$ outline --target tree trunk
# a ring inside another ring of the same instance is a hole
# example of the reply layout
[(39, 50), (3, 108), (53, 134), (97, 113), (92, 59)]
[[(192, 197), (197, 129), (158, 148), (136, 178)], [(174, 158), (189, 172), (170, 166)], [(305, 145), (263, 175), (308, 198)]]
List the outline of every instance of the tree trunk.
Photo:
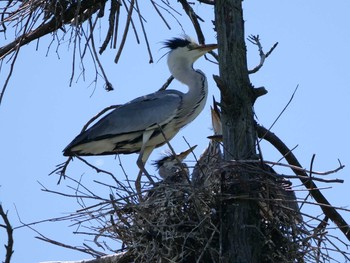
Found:
[[(256, 159), (256, 152), (255, 147), (256, 137), (253, 108), (254, 98), (253, 89), (250, 83), (247, 66), (246, 49), (245, 43), (242, 4), (242, 0), (216, 0), (215, 9), (215, 22), (218, 39), (218, 43), (221, 98), (224, 154), (225, 161), (232, 160), (247, 160)], [(225, 174), (222, 178), (222, 193), (220, 242), (221, 262), (260, 262), (261, 244), (261, 239), (259, 235), (259, 216), (257, 202), (249, 200), (254, 197), (250, 178), (254, 175), (242, 169), (238, 169)], [(235, 199), (231, 197), (239, 196), (244, 198)]]

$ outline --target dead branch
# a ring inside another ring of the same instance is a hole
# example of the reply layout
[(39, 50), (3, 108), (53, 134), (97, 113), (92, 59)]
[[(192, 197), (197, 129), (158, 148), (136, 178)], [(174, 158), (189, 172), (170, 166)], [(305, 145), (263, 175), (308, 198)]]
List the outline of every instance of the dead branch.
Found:
[(299, 83), (294, 90), (289, 100), (285, 106), (274, 121), (270, 126), (268, 130), (271, 130), (274, 125), (275, 125), (278, 120), (282, 115), (288, 107), (294, 98), (295, 95), (299, 87)]
[[(303, 176), (300, 179), (303, 184), (312, 196), (320, 206), (325, 215), (334, 222), (343, 233), (350, 242), (350, 228), (348, 224), (333, 206), (329, 202), (324, 196), (313, 181), (312, 178), (308, 177), (307, 173), (299, 169), (291, 168), (296, 175)], [(302, 167), (290, 149), (285, 145), (281, 139), (280, 139), (273, 133), (267, 129), (260, 125), (256, 125), (258, 137), (266, 140), (272, 144), (285, 158), (290, 165), (302, 168)]]
[(164, 23), (169, 30), (171, 30), (171, 27), (164, 17), (162, 13), (160, 11), (157, 5), (158, 4), (153, 1), (155, 0), (151, 0), (151, 2), (154, 8)]
[(23, 46), (31, 42), (55, 31), (60, 28), (65, 24), (69, 24), (77, 15), (82, 16), (86, 12), (92, 8), (96, 8), (95, 13), (98, 9), (96, 7), (103, 5), (106, 0), (84, 0), (79, 2), (79, 8), (77, 3), (70, 5), (66, 10), (62, 10), (62, 13), (55, 16), (47, 23), (43, 23), (35, 29), (28, 32), (22, 32), (24, 33), (10, 43), (0, 48), (0, 59), (2, 59), (6, 56), (15, 51), (18, 46)]
[(215, 5), (215, 0), (197, 0), (198, 2), (210, 5)]
[[(263, 161), (267, 164), (269, 164), (275, 166), (280, 166), (285, 167), (296, 170), (306, 173), (309, 173), (308, 178), (312, 178), (312, 174), (321, 175), (327, 175), (331, 174), (336, 173), (343, 169), (346, 166), (339, 163), (338, 167), (334, 169), (326, 171), (321, 172), (319, 171), (314, 171), (303, 168), (302, 168), (298, 166), (276, 162), (265, 160)], [(256, 162), (257, 163), (262, 162), (259, 160), (255, 160), (257, 161), (251, 160), (246, 160), (248, 161), (242, 160), (238, 160), (240, 161), (230, 161), (233, 162), (238, 162), (243, 163), (247, 162), (252, 163)], [(338, 183), (342, 183), (345, 181), (341, 179), (336, 179)], [(298, 178), (299, 178), (299, 176), (293, 176), (291, 177)]]
[(66, 244), (49, 238), (37, 232), (41, 236), (36, 236), (37, 239), (62, 247), (69, 249), (74, 250), (88, 254), (98, 257), (104, 256), (106, 255), (102, 253), (97, 251), (91, 251), (91, 249), (88, 249), (80, 247), (69, 245)]
[[(100, 257), (96, 259), (87, 260), (71, 261), (68, 263), (125, 263), (132, 262), (133, 258), (128, 252), (121, 252), (123, 253), (114, 254)], [(67, 263), (69, 262), (63, 261), (55, 261), (55, 263)], [(43, 263), (53, 263), (51, 262), (40, 262)]]
[[(121, 42), (119, 48), (119, 49), (115, 58), (114, 62), (117, 64), (121, 55), (123, 49), (126, 41), (127, 36), (129, 29), (130, 24), (132, 20), (132, 15), (134, 7), (135, 1), (136, 0), (131, 0), (130, 3), (129, 9), (127, 11), (127, 19), (124, 31)], [(125, 8), (127, 8), (126, 5)], [(124, 4), (125, 6), (125, 3)]]
[[(95, 44), (93, 33), (94, 31), (94, 27), (92, 24), (91, 19), (88, 19), (89, 24), (90, 28), (90, 36), (91, 44), (93, 55), (96, 61), (97, 62), (103, 77), (105, 81), (105, 88), (107, 91), (111, 91), (113, 90), (113, 86), (109, 80), (108, 79), (107, 74), (106, 74), (98, 56), (96, 49)], [(85, 41), (88, 42), (88, 39)]]
[(136, 6), (137, 12), (139, 19), (141, 27), (144, 37), (146, 43), (147, 49), (149, 56), (149, 62), (150, 64), (153, 63), (153, 58), (150, 46), (147, 35), (143, 21), (139, 5), (138, 4), (138, 0), (136, 0)]
[(3, 209), (1, 203), (0, 206), (0, 215), (4, 223), (5, 224), (0, 224), (0, 227), (4, 228), (6, 230), (8, 239), (7, 241), (7, 245), (5, 245), (6, 253), (5, 259), (4, 263), (10, 263), (11, 257), (13, 254), (13, 246), (14, 242), (13, 237), (13, 229), (8, 218), (7, 213), (5, 213)]
[[(113, 36), (114, 32), (114, 28), (118, 29), (119, 16), (121, 4), (120, 0), (111, 0), (111, 4), (109, 18), (109, 25), (105, 39), (102, 45), (99, 50), (99, 54), (102, 54), (105, 50), (106, 49), (108, 44), (111, 40)], [(117, 32), (115, 32), (115, 39), (117, 35)]]
[(179, 0), (184, 10), (190, 19), (193, 25), (197, 35), (198, 41), (200, 44), (204, 44), (205, 42), (205, 38), (199, 23), (199, 19), (200, 20), (203, 22), (205, 21), (199, 17), (194, 11), (192, 7), (190, 5), (187, 0)]
[(257, 46), (259, 51), (260, 61), (260, 62), (256, 67), (251, 70), (248, 70), (248, 73), (251, 74), (258, 72), (262, 67), (264, 64), (265, 60), (273, 51), (277, 46), (278, 44), (278, 42), (275, 43), (270, 50), (266, 53), (264, 53), (260, 40), (259, 35), (251, 35), (248, 37), (248, 41)]

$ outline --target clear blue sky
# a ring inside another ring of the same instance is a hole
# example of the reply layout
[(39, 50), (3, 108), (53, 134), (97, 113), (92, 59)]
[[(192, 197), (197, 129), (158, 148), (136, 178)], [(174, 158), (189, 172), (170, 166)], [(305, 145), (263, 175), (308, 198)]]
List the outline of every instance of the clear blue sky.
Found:
[[(66, 181), (57, 187), (57, 176), (47, 176), (56, 166), (65, 160), (61, 151), (79, 132), (84, 124), (100, 110), (110, 105), (124, 103), (138, 96), (153, 92), (159, 88), (169, 76), (165, 58), (154, 64), (148, 64), (148, 57), (144, 43), (136, 45), (131, 31), (119, 65), (113, 63), (116, 50), (106, 51), (101, 58), (115, 90), (108, 93), (103, 90), (103, 80), (99, 80), (96, 86), (89, 86), (95, 75), (90, 61), (86, 61), (86, 82), (81, 79), (70, 88), (69, 83), (71, 69), (72, 48), (63, 42), (59, 49), (59, 59), (55, 52), (55, 43), (46, 57), (47, 47), (51, 37), (41, 40), (37, 52), (35, 42), (22, 48), (11, 80), (0, 109), (0, 162), (1, 166), (0, 189), (0, 201), (5, 209), (9, 210), (9, 217), (14, 227), (20, 225), (19, 218), (26, 223), (61, 216), (80, 208), (74, 200), (42, 192), (39, 182), (52, 190), (70, 192)], [(300, 86), (292, 103), (272, 130), (291, 147), (298, 146), (294, 152), (304, 166), (308, 169), (312, 154), (316, 154), (314, 169), (321, 171), (335, 169), (339, 158), (345, 166), (350, 164), (348, 135), (349, 131), (349, 108), (350, 86), (349, 82), (350, 40), (350, 2), (345, 0), (332, 3), (324, 1), (248, 1), (244, 2), (246, 34), (259, 34), (266, 52), (277, 40), (280, 44), (259, 72), (250, 77), (254, 86), (265, 86), (269, 93), (258, 100), (255, 107), (259, 122), (265, 126), (269, 127), (288, 101), (295, 87)], [(35, 239), (36, 233), (27, 228), (22, 228), (15, 231), (14, 263), (56, 260), (77, 260), (89, 257), (83, 254), (51, 245)], [(194, 66), (205, 72), (209, 80), (210, 93), (208, 102), (202, 114), (192, 123), (186, 127), (171, 142), (177, 152), (187, 149), (183, 135), (191, 145), (198, 144), (196, 155), (200, 155), (208, 143), (207, 136), (211, 135), (210, 124), (210, 99), (213, 94), (219, 100), (219, 93), (211, 78), (212, 74), (218, 74), (216, 66), (201, 58)], [(146, 26), (155, 62), (165, 53), (160, 41), (179, 35), (183, 32), (174, 19), (168, 16), (172, 31), (167, 30), (153, 10), (147, 10), (145, 5), (144, 12), (147, 22)], [(72, 234), (76, 229), (65, 222), (40, 224), (33, 227), (52, 239), (75, 245), (81, 244), (82, 237)], [(323, 192), (333, 205), (347, 207), (350, 203), (349, 194), (349, 167), (328, 178), (343, 178), (346, 182)], [(68, 168), (67, 174), (78, 179), (83, 173), (87, 183), (93, 179), (104, 180), (103, 175), (95, 173), (90, 169), (76, 161)], [(194, 8), (206, 21), (203, 26), (208, 44), (215, 41), (215, 34), (212, 30), (212, 8), (201, 5)], [(101, 168), (112, 171), (122, 180), (123, 175), (119, 166), (112, 157), (91, 157), (90, 161)], [(130, 176), (138, 174), (134, 164), (138, 155), (121, 156), (123, 167)], [(262, 144), (265, 159), (276, 162), (280, 155), (267, 144)], [(248, 43), (249, 68), (253, 68), (259, 59), (256, 47)], [(195, 36), (186, 16), (178, 17), (186, 34)], [(149, 160), (156, 160), (167, 147), (163, 147), (154, 151)], [(4, 81), (7, 64), (0, 74), (0, 85)], [(0, 247), (0, 260), (4, 257), (4, 248)], [(0, 37), (0, 45), (10, 41)], [(147, 166), (150, 173), (156, 173), (153, 167)], [(183, 87), (178, 83), (173, 83), (172, 88)], [(350, 214), (344, 214), (345, 220), (350, 221)], [(5, 243), (1, 232), (0, 245)], [(309, 210), (316, 215), (317, 211)]]

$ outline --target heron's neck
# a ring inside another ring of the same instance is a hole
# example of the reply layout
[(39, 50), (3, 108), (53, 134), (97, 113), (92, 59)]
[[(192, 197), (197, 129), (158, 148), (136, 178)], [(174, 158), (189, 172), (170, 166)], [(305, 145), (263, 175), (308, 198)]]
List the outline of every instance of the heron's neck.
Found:
[(206, 78), (203, 72), (199, 70), (195, 70), (189, 65), (184, 67), (185, 66), (174, 68), (171, 71), (171, 72), (174, 78), (186, 85), (187, 85), (189, 89), (187, 95), (198, 97), (201, 95), (206, 95), (208, 91)]
[(188, 122), (192, 121), (203, 109), (205, 105), (207, 97), (208, 91), (207, 79), (202, 71), (193, 69), (191, 65), (187, 67), (178, 68), (174, 71), (172, 71), (174, 78), (188, 86), (188, 92), (184, 95), (183, 100), (182, 107), (183, 107), (181, 116), (187, 116)]

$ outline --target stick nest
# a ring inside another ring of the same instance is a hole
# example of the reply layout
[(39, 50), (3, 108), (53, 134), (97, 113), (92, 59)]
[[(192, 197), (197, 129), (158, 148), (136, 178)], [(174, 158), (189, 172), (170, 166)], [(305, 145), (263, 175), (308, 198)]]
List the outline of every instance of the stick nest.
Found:
[[(309, 243), (306, 238), (307, 234), (302, 224), (302, 218), (299, 212), (292, 208), (298, 207), (293, 197), (294, 193), (290, 188), (290, 182), (277, 175), (270, 167), (250, 164), (225, 163), (213, 169), (203, 185), (195, 186), (188, 180), (184, 178), (185, 174), (179, 173), (165, 181), (160, 182), (154, 187), (148, 190), (144, 197), (144, 202), (138, 203), (129, 203), (120, 207), (115, 207), (113, 231), (133, 255), (135, 262), (219, 262), (220, 248), (220, 234), (222, 225), (221, 216), (228, 204), (237, 206), (242, 202), (251, 202), (257, 209), (260, 222), (260, 227), (256, 234), (264, 243), (261, 262), (305, 262), (305, 254), (309, 253)], [(238, 175), (243, 173), (249, 174), (249, 180), (244, 181)], [(244, 228), (244, 222), (240, 222)], [(310, 255), (311, 260), (314, 256)], [(239, 222), (231, 222), (235, 224)]]

